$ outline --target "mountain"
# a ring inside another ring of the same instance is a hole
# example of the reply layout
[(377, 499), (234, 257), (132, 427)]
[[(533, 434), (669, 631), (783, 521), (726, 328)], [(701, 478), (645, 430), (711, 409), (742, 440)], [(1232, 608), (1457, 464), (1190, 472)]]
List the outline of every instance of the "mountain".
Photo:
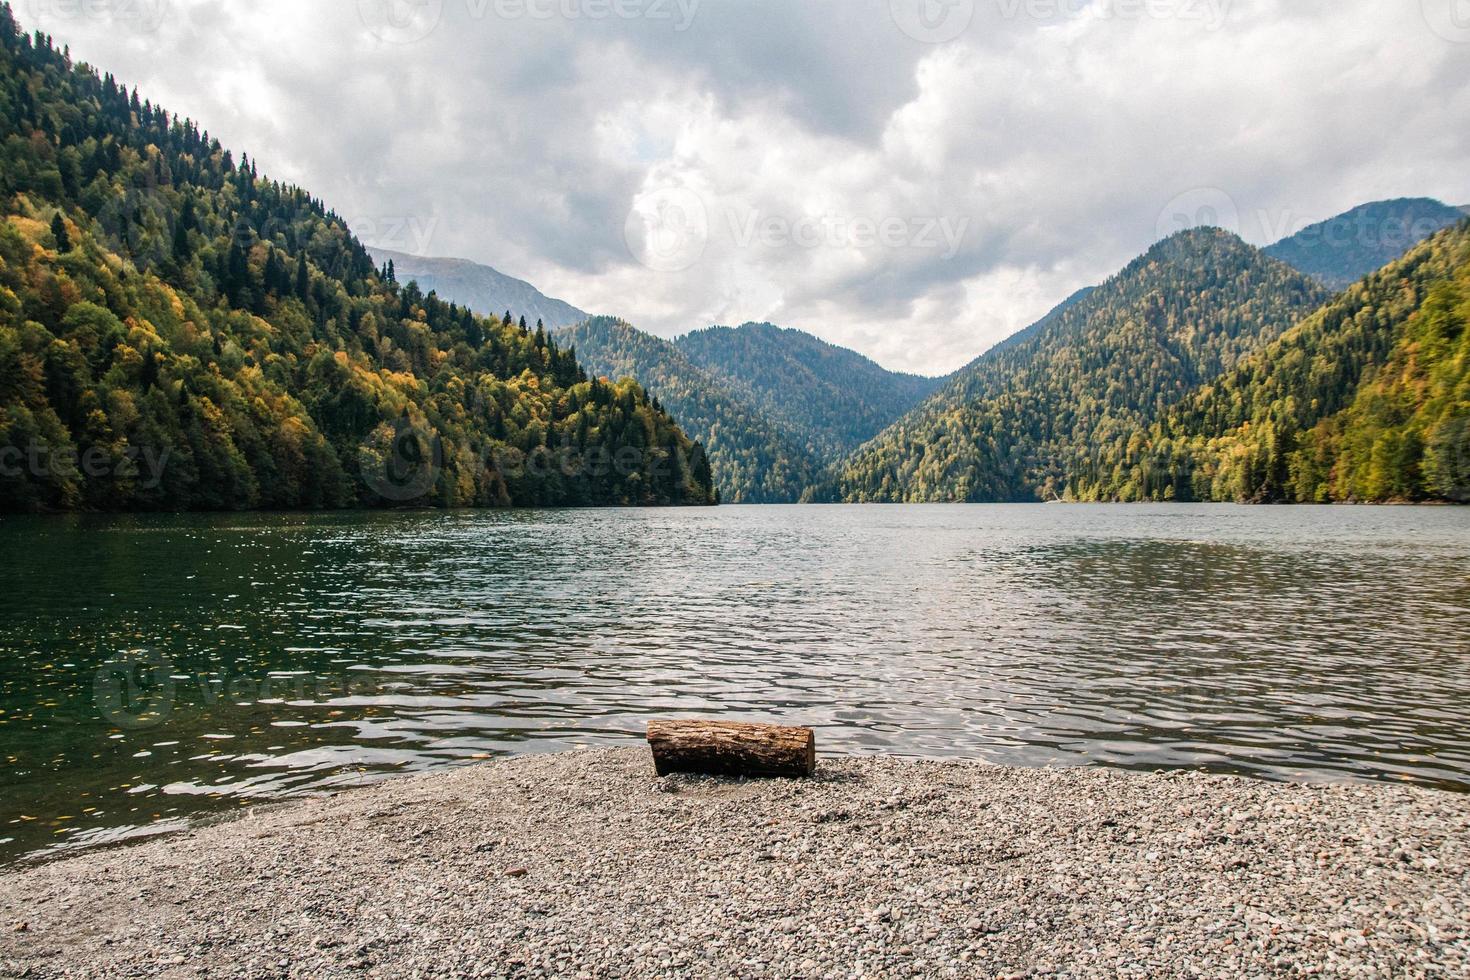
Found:
[(385, 249), (370, 250), (380, 265), (391, 261), (397, 280), (416, 283), (424, 291), (483, 312), (508, 311), (514, 319), (540, 320), (566, 344), (574, 344), (582, 362), (597, 376), (634, 378), (657, 392), (680, 424), (705, 446), (725, 502), (795, 502), (820, 468), (871, 437), (938, 387), (941, 381), (886, 371), (871, 360), (802, 332), (760, 324), (697, 331), (672, 343), (642, 332), (621, 321), (603, 317), (584, 329), (588, 315), (492, 268), (463, 259), (428, 259)]
[(1341, 290), (1400, 257), (1418, 243), (1442, 229), (1463, 220), (1464, 211), (1425, 197), (1374, 202), (1360, 206), (1326, 221), (1311, 226), (1267, 248), (1267, 254), (1318, 280), (1334, 290)]
[(1098, 447), (1112, 445), (1116, 434), (1144, 427), (1167, 408), (1280, 336), (1294, 321), (1326, 301), (1329, 292), (1306, 277), (1220, 229), (1193, 229), (1171, 236), (1017, 343), (982, 357), (925, 402), (834, 468), (832, 478), (809, 494), (810, 499), (860, 502), (989, 501), (1052, 499), (1069, 494), (1073, 472), (1091, 463)]
[[(504, 310), (533, 324), (539, 320), (577, 349), (594, 374), (635, 379), (657, 391), (678, 420), (707, 450), (726, 502), (795, 502), (815, 470), (857, 447), (939, 387), (939, 380), (887, 371), (865, 357), (805, 333), (764, 324), (747, 324), (739, 328), (713, 327), (667, 342), (605, 317), (591, 329), (578, 329), (590, 316), (564, 302), (546, 297), (533, 286), (466, 259), (429, 259), (377, 248), (370, 251), (380, 265), (392, 260), (398, 281), (415, 281), (424, 291), (488, 314)], [(710, 442), (718, 426), (719, 446)]]
[(1470, 500), (1470, 221), (1463, 221), (1414, 248), (1406, 256), (1354, 285), (1265, 349), (1176, 407), (1148, 432), (1131, 434), (1121, 465), (1102, 476), (1099, 495), (1124, 499), (1187, 499), (1283, 502)]
[(886, 371), (867, 358), (796, 330), (784, 330), (768, 324), (747, 324), (739, 328), (713, 327), (671, 341), (653, 336), (612, 318), (598, 318), (557, 332), (592, 372), (611, 378), (634, 377), (660, 400), (688, 433), (705, 447), (722, 501), (733, 503), (793, 503), (819, 479), (825, 465), (863, 442), (935, 389), (940, 381)]
[(748, 323), (738, 328), (716, 326), (692, 332), (674, 341), (691, 362), (727, 382), (791, 432), (806, 440), (809, 451), (825, 461), (835, 460), (872, 437), (935, 390), (940, 380), (887, 371), (866, 357), (797, 330), (779, 328), (768, 323)]
[[(1015, 333), (993, 346), (986, 354), (989, 355), (1018, 345), (1044, 330), (1064, 313), (1091, 294), (1095, 288), (1090, 286), (1078, 290), (1050, 311), (1035, 323)], [(967, 369), (962, 369), (956, 374), (964, 374)]]
[(258, 176), (255, 162), (234, 156), (196, 127), (70, 59), (46, 37), (22, 35), (8, 5), (0, 5), (0, 444), (0, 510), (197, 510), (395, 506), (407, 503), (458, 506), (707, 503), (714, 499), (708, 460), (635, 383), (588, 380), (574, 358), (551, 338), (425, 295), (386, 276), (339, 218), (304, 190)]
[(504, 274), (488, 266), (457, 258), (427, 258), (370, 246), (369, 251), (379, 266), (392, 261), (398, 282), (416, 281), (424, 292), (436, 292), (441, 299), (467, 307), (487, 316), (509, 311), (517, 318), (525, 317), (531, 325), (541, 320), (549, 331), (588, 320), (588, 314), (558, 299), (547, 297), (531, 284)]
[(794, 503), (822, 468), (806, 447), (726, 382), (692, 363), (679, 346), (611, 318), (595, 318), (559, 332), (562, 342), (571, 345), (590, 372), (610, 378), (635, 377), (708, 453), (714, 481), (724, 503)]

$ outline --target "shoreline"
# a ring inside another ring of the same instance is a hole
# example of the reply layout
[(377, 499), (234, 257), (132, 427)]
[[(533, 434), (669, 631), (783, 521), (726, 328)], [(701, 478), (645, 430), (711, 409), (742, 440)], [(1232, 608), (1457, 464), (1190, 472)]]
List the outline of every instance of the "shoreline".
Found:
[(631, 512), (666, 510), (703, 510), (729, 508), (832, 508), (845, 507), (872, 508), (933, 507), (1036, 507), (1058, 505), (1073, 507), (1102, 506), (1119, 508), (1213, 506), (1253, 509), (1306, 509), (1340, 507), (1367, 508), (1374, 507), (1405, 508), (1421, 507), (1470, 508), (1470, 497), (1464, 500), (1441, 498), (1418, 500), (1401, 499), (1308, 501), (1172, 500), (1167, 501), (1077, 500), (985, 501), (941, 500), (931, 501), (820, 501), (684, 503), (457, 507), (416, 506), (271, 509), (267, 508), (167, 510), (0, 510), (0, 516), (49, 518), (58, 517), (160, 517), (264, 515), (269, 516), (384, 515), (572, 513), (604, 511)]
[(1146, 774), (1110, 769), (1014, 769), (967, 762), (824, 757), (814, 779), (757, 781), (655, 775), (646, 748), (612, 748), (513, 758), (441, 773), (390, 780), (330, 797), (285, 804), (166, 836), (0, 871), (0, 976), (390, 977), (408, 975), (784, 976), (1239, 975), (1307, 970), (1389, 976), (1463, 976), (1470, 968), (1470, 810), (1461, 794), (1387, 785), (1274, 783), (1196, 773)]

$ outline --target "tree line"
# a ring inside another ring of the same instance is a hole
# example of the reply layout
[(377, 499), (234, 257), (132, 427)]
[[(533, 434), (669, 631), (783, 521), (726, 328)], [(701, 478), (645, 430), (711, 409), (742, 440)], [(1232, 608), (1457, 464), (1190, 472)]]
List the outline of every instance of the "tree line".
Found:
[(150, 510), (359, 507), (423, 504), (449, 507), (709, 503), (715, 498), (709, 460), (637, 383), (588, 377), (571, 348), (523, 319), (484, 317), (421, 290), (374, 263), (340, 218), (304, 190), (262, 177), (248, 156), (237, 159), (206, 132), (71, 58), (45, 35), (22, 33), (8, 4), (0, 5), (0, 296), (0, 510)]

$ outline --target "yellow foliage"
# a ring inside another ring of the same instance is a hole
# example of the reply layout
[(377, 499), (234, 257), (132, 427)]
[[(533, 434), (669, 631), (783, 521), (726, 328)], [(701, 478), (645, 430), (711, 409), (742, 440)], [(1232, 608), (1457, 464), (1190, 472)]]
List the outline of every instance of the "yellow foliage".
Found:
[(139, 348), (153, 344), (161, 344), (162, 340), (152, 323), (145, 319), (130, 317), (126, 320), (128, 344)]
[(279, 430), (280, 437), (292, 446), (298, 448), (306, 444), (311, 435), (311, 431), (302, 420), (293, 415), (287, 417), (280, 423)]
[(124, 343), (116, 346), (114, 350), (114, 358), (115, 362), (131, 373), (139, 370), (143, 364), (142, 354), (130, 344)]
[(8, 218), (9, 223), (31, 244), (38, 245), (44, 241), (50, 234), (49, 225), (41, 221), (28, 217), (17, 215), (13, 215)]
[(211, 428), (218, 430), (228, 430), (228, 424), (222, 410), (207, 396), (201, 395), (197, 397), (199, 413)]
[(139, 418), (139, 414), (135, 401), (131, 392), (125, 389), (113, 389), (108, 393), (107, 404), (108, 414), (115, 426), (123, 430), (136, 424)]

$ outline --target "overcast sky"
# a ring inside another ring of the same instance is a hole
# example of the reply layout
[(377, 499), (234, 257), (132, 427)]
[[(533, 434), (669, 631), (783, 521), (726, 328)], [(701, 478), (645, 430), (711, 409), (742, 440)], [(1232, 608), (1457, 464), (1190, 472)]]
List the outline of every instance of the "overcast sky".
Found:
[(1082, 286), (1100, 281), (1162, 235), (1199, 220), (1228, 225), (1260, 245), (1369, 199), (1421, 195), (1470, 204), (1470, 0), (377, 0), (15, 0), (17, 15), (171, 110), (189, 115), (268, 174), (304, 185), (346, 217), (367, 244), (485, 262), (591, 312), (616, 314), (666, 337), (711, 324), (771, 320), (852, 347), (895, 369), (939, 374), (956, 368)]

